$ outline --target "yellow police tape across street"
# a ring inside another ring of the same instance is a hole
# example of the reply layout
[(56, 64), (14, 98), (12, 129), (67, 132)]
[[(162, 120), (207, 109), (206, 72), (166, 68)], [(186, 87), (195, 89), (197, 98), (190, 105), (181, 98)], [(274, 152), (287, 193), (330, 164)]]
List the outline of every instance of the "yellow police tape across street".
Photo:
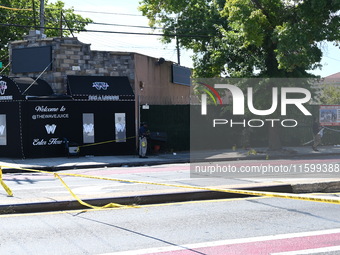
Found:
[(119, 139), (111, 140), (100, 142), (94, 143), (78, 146), (77, 145), (77, 149), (76, 152), (78, 153), (80, 152), (80, 148), (89, 147), (99, 145), (110, 143), (122, 141), (127, 141), (125, 140), (136, 138), (136, 136), (132, 136), (134, 137), (128, 137), (124, 139)]
[[(59, 179), (64, 186), (70, 193), (81, 205), (94, 209), (110, 208), (119, 207), (125, 207), (125, 206), (120, 204), (114, 203), (110, 203), (104, 206), (100, 207), (91, 205), (87, 203), (82, 200), (75, 194), (74, 193), (68, 186), (60, 176), (59, 174), (55, 173), (54, 172), (54, 176)], [(127, 206), (130, 207), (132, 206)]]
[(4, 182), (2, 176), (2, 170), (0, 166), (0, 182), (2, 186), (9, 196), (13, 196), (13, 192), (11, 190)]
[[(94, 206), (87, 203), (80, 199), (69, 187), (60, 176), (58, 173), (51, 172), (38, 170), (21, 168), (7, 167), (6, 165), (6, 168), (9, 168), (22, 170), (36, 172), (51, 174), (53, 174), (55, 178), (59, 179), (65, 188), (68, 190), (72, 197), (76, 199), (81, 205), (94, 209), (110, 208), (119, 207), (136, 207), (134, 206), (122, 205), (115, 203), (110, 203), (106, 205), (100, 207), (98, 206)], [(13, 196), (13, 194), (10, 188), (3, 182), (2, 175), (2, 167), (0, 167), (0, 182), (3, 187), (9, 196)]]
[[(104, 206), (99, 207), (91, 205), (83, 201), (75, 194), (73, 192), (63, 180), (60, 176), (69, 176), (102, 180), (121, 182), (134, 183), (142, 184), (163, 186), (180, 188), (201, 190), (208, 191), (222, 192), (255, 196), (268, 197), (281, 198), (308, 201), (326, 203), (336, 204), (340, 204), (340, 199), (334, 198), (327, 198), (323, 197), (297, 194), (283, 193), (273, 192), (255, 191), (247, 190), (229, 189), (225, 189), (206, 187), (202, 187), (186, 185), (169, 184), (163, 183), (159, 183), (144, 181), (140, 181), (121, 179), (104, 177), (85, 175), (80, 174), (62, 173), (57, 173), (39, 170), (22, 168), (9, 167), (5, 166), (8, 168), (17, 169), (26, 171), (43, 173), (48, 174), (52, 174), (61, 181), (64, 186), (77, 201), (81, 204), (85, 206), (93, 209), (97, 209), (117, 207), (139, 207), (132, 205), (123, 205), (114, 203), (110, 203)], [(2, 180), (2, 167), (0, 167), (0, 173), (1, 171), (0, 180), (2, 185), (8, 194), (12, 196), (12, 192)]]
[(128, 137), (124, 139), (119, 139), (106, 141), (100, 142), (89, 144), (78, 146), (78, 151), (80, 148), (93, 146), (109, 143), (123, 141), (130, 139), (136, 138), (136, 136), (131, 136), (133, 137)]

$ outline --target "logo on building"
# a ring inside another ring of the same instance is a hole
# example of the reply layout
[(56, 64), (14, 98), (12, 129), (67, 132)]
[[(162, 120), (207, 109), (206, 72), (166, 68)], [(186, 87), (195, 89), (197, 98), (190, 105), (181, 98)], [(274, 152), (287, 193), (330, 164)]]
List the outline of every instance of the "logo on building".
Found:
[(5, 126), (3, 125), (1, 125), (0, 128), (0, 135), (3, 135), (5, 130)]
[(4, 95), (7, 88), (7, 83), (6, 82), (1, 80), (2, 78), (1, 76), (0, 79), (0, 95)]
[(87, 135), (92, 135), (94, 131), (94, 124), (90, 123), (91, 124), (84, 124), (83, 127), (84, 133), (89, 134)]
[(54, 134), (57, 126), (55, 124), (49, 125), (47, 125), (49, 124), (45, 125), (45, 128), (48, 134)]
[(100, 89), (104, 90), (108, 90), (106, 89), (110, 86), (105, 82), (93, 82), (92, 88), (93, 87), (97, 89), (98, 90), (102, 90)]

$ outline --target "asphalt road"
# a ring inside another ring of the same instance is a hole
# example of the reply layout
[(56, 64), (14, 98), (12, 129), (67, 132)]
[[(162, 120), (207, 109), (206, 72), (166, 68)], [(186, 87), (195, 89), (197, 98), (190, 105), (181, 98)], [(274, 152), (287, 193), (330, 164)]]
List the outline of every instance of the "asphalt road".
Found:
[[(162, 251), (166, 254), (278, 254), (283, 255), (296, 250), (304, 250), (305, 254), (340, 254), (340, 232), (339, 205), (273, 198), (248, 198), (213, 201), (200, 201), (184, 203), (141, 206), (137, 208), (129, 208), (94, 211), (78, 211), (26, 214), (0, 215), (0, 254), (105, 254), (115, 252), (132, 251), (128, 254), (156, 254)], [(122, 168), (79, 169), (64, 172), (124, 179), (137, 180), (185, 185), (212, 186), (255, 184), (268, 181), (277, 182), (285, 182), (288, 178), (262, 176), (257, 178), (192, 178), (189, 164), (168, 165)], [(0, 193), (0, 201), (6, 203), (25, 201), (29, 198), (33, 200), (40, 198), (50, 201), (57, 201), (64, 198), (71, 198), (68, 192), (52, 174), (40, 173), (4, 174), (4, 181), (13, 191), (15, 197), (7, 197), (4, 192)], [(121, 181), (116, 182), (66, 176), (64, 180), (78, 196), (85, 197), (115, 196), (123, 194), (134, 194), (175, 191), (173, 188), (128, 183)], [(334, 157), (317, 160), (310, 159), (265, 161), (273, 165), (324, 164), (338, 164), (339, 160)], [(262, 161), (226, 162), (240, 166), (262, 165)], [(291, 180), (308, 180), (304, 174), (294, 175)], [(339, 197), (339, 193), (333, 196)]]
[[(158, 254), (162, 251), (166, 254), (286, 254), (281, 252), (304, 251), (309, 253), (288, 253), (292, 254), (334, 254), (340, 254), (340, 230), (339, 205), (273, 198), (249, 198), (212, 201), (201, 201), (175, 204), (168, 204), (145, 206), (137, 208), (109, 209), (97, 211), (78, 211), (0, 216), (0, 254), (22, 255), (29, 254), (51, 255), (56, 254), (68, 255), (73, 254), (110, 254), (116, 252), (131, 251), (127, 254)], [(338, 198), (340, 194), (335, 194)]]

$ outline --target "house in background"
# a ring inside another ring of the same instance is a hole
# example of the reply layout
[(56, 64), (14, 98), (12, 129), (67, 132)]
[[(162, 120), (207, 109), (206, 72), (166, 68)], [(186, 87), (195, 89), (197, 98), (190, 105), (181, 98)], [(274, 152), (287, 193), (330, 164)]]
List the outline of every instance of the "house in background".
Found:
[(340, 72), (333, 74), (326, 77), (324, 78), (327, 79), (336, 79), (340, 80)]

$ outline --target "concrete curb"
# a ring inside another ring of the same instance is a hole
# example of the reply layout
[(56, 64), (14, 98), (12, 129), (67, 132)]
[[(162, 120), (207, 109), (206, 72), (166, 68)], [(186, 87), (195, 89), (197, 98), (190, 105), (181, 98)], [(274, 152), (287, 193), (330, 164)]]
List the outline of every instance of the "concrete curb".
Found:
[[(115, 203), (125, 205), (136, 205), (157, 204), (175, 202), (218, 199), (233, 198), (248, 197), (247, 195), (210, 191), (203, 191), (194, 191), (180, 192), (161, 194), (156, 194), (137, 196), (116, 197), (106, 198), (84, 199), (83, 201), (95, 206), (103, 206), (110, 203)], [(25, 213), (55, 211), (69, 210), (90, 209), (82, 205), (76, 200), (69, 200), (65, 201), (37, 202), (12, 205), (0, 205), (0, 214)], [(239, 188), (244, 189), (258, 191), (287, 192), (292, 192), (290, 185), (283, 184), (285, 185), (268, 185), (270, 186)]]
[(318, 192), (325, 193), (330, 193), (339, 192), (340, 190), (340, 181), (332, 181), (328, 182), (321, 182), (313, 183), (295, 184), (291, 185), (292, 191), (294, 193), (314, 193)]
[[(219, 192), (209, 191), (187, 191), (189, 192), (184, 192), (161, 194), (157, 194), (137, 196), (119, 197), (107, 198), (89, 199), (83, 201), (95, 206), (103, 206), (110, 203), (116, 203), (124, 205), (138, 205), (157, 204), (175, 202), (220, 199), (234, 198), (251, 197), (247, 195)], [(67, 201), (62, 201), (27, 203), (12, 205), (0, 205), (0, 214), (28, 213), (56, 211), (71, 210), (90, 209), (82, 205), (77, 200), (71, 200)], [(287, 184), (251, 187), (244, 187), (238, 189), (242, 190), (265, 191), (269, 192), (298, 193), (325, 192), (340, 192), (340, 181), (334, 181), (330, 182), (324, 182), (300, 184)]]

